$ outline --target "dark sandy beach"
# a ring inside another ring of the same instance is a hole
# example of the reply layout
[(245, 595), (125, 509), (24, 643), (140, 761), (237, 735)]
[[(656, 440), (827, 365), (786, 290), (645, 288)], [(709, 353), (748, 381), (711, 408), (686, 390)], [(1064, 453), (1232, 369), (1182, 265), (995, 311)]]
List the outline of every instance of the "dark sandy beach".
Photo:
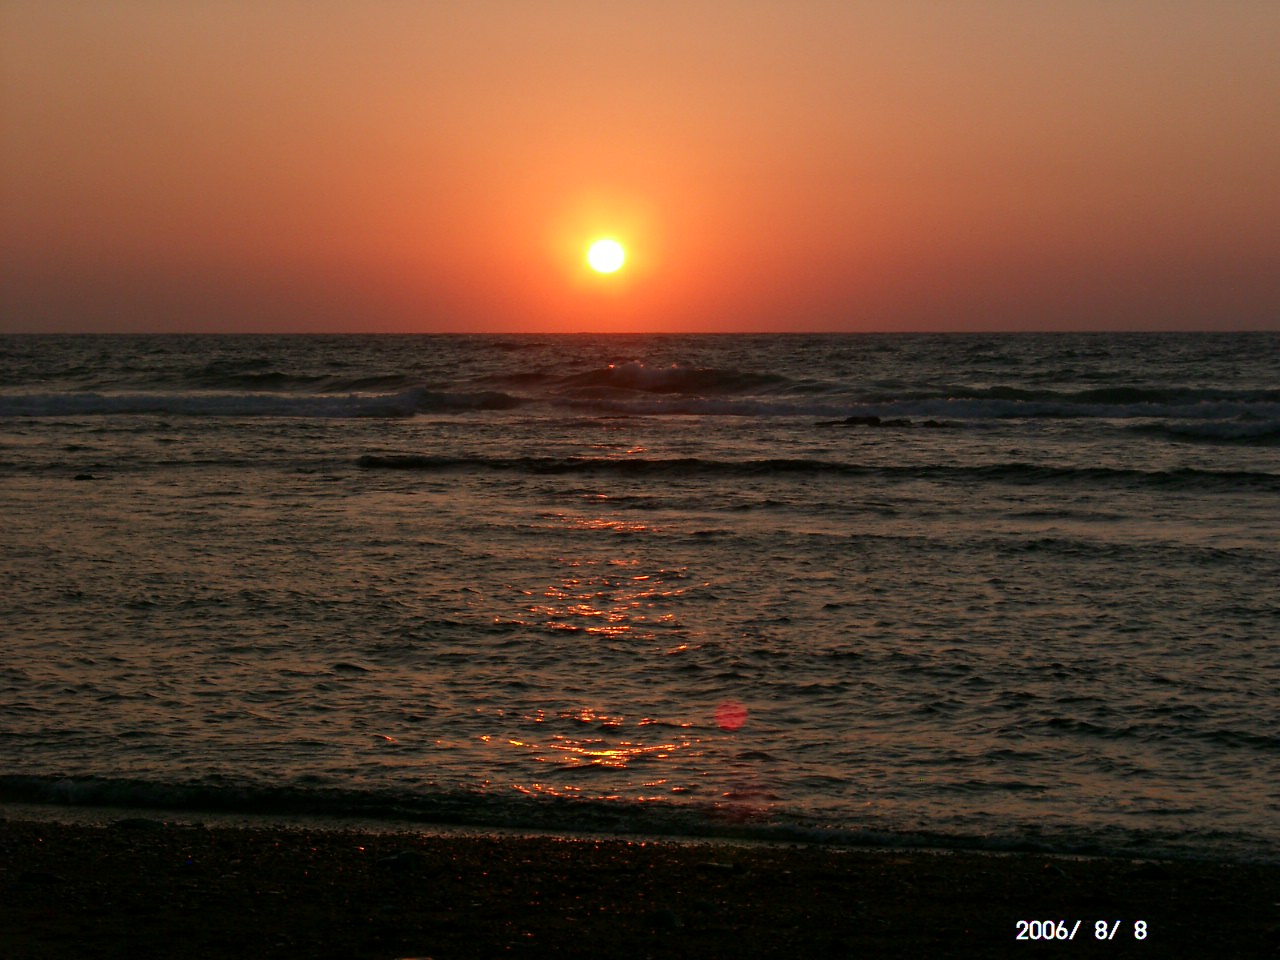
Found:
[[(212, 826), (128, 820), (105, 826), (26, 820), (0, 820), (0, 957), (10, 960), (98, 957), (307, 958), (666, 957), (1251, 957), (1280, 955), (1280, 866), (1060, 858), (1031, 854), (1002, 855), (575, 839), (372, 834), (330, 829)], [(1065, 921), (1064, 934), (1080, 922), (1072, 940), (1018, 940), (1021, 921)], [(1097, 921), (1120, 922), (1112, 940), (1097, 940)], [(1136, 922), (1145, 921), (1145, 938), (1135, 937)]]

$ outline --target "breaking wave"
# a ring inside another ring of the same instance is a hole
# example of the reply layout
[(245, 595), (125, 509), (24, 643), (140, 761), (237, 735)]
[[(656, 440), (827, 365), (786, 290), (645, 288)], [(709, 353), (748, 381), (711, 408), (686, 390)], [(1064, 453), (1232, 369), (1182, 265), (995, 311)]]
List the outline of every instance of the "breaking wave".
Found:
[[(46, 804), (61, 810), (87, 808), (100, 811), (149, 812), (162, 817), (216, 814), (289, 819), (318, 817), (395, 825), (463, 827), (483, 830), (655, 836), (819, 844), (841, 847), (921, 848), (1116, 856), (1159, 856), (1170, 859), (1200, 859), (1207, 853), (1174, 830), (1062, 827), (1039, 830), (1033, 834), (896, 828), (793, 818), (730, 802), (633, 802), (543, 796), (514, 798), (477, 790), (404, 791), (225, 783), (169, 783), (89, 776), (76, 778), (0, 774), (0, 803)], [(1241, 862), (1273, 862), (1253, 836), (1223, 831), (1215, 838), (1219, 846), (1236, 852)], [(143, 827), (163, 821), (136, 817), (118, 822)], [(1005, 789), (1027, 789), (1027, 785), (1012, 783)]]

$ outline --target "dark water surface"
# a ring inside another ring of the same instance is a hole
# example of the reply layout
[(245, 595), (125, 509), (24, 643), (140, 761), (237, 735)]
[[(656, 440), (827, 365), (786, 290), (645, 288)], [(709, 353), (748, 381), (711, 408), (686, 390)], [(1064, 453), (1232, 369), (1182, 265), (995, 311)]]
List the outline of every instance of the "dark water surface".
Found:
[(0, 337), (0, 643), (0, 798), (371, 811), (482, 823), (782, 836), (1275, 859), (1280, 839), (1280, 335), (1153, 335), (562, 337)]

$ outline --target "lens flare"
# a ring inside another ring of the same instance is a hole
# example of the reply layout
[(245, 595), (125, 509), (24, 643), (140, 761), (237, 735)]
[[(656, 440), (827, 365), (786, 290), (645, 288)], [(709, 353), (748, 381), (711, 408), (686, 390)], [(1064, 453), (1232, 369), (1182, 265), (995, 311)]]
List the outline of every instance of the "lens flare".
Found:
[(717, 725), (724, 731), (735, 731), (743, 727), (747, 719), (748, 711), (741, 702), (730, 700), (719, 705), (715, 713)]

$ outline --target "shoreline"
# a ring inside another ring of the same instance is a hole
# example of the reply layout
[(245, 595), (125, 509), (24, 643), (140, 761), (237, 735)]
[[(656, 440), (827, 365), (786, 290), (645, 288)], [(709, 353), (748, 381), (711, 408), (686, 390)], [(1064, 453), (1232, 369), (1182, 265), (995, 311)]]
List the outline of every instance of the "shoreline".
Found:
[[(916, 956), (991, 957), (1058, 949), (1062, 956), (1260, 957), (1280, 951), (1280, 865), (1144, 860), (956, 850), (876, 849), (704, 840), (477, 833), (450, 827), (381, 832), (330, 825), (287, 824), (171, 823), (120, 814), (114, 822), (90, 823), (31, 817), (7, 804), (0, 811), (0, 954), (7, 959), (76, 957), (131, 958), (184, 955), (214, 958), (475, 958), (501, 956), (628, 957)], [(1079, 921), (1071, 942), (1019, 942), (1019, 921), (1064, 921), (1064, 935)], [(1096, 922), (1120, 923), (1113, 940), (1097, 940)]]
[(619, 826), (614, 818), (595, 817), (592, 807), (582, 809), (578, 827), (567, 826), (564, 815), (548, 819), (539, 817), (506, 822), (483, 816), (439, 816), (415, 812), (325, 810), (302, 806), (256, 809), (252, 803), (233, 802), (207, 806), (199, 803), (155, 804), (94, 800), (65, 802), (42, 799), (0, 799), (0, 820), (33, 821), (108, 827), (126, 819), (153, 820), (168, 826), (289, 830), (302, 829), (322, 832), (520, 839), (610, 840), (680, 844), (774, 848), (802, 846), (816, 849), (937, 854), (958, 853), (991, 856), (1040, 856), (1055, 859), (1150, 861), (1274, 867), (1280, 869), (1280, 853), (1241, 854), (1237, 851), (1160, 846), (1100, 847), (1094, 844), (1066, 844), (1051, 836), (987, 838), (919, 831), (901, 833), (877, 831), (851, 832), (795, 827), (778, 831), (757, 823), (702, 823), (650, 822)]

